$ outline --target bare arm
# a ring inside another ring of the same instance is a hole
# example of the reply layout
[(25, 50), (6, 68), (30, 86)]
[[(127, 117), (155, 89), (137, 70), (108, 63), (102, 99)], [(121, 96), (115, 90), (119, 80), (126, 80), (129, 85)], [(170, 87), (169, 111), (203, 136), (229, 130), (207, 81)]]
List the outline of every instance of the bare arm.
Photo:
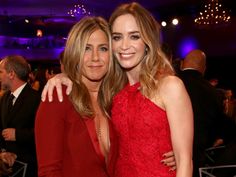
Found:
[(177, 168), (177, 173), (176, 177), (187, 177), (192, 176), (192, 154), (193, 132), (193, 116), (191, 102), (183, 84), (181, 80), (174, 76), (169, 76), (163, 80), (160, 89), (160, 94), (164, 105), (166, 110), (169, 123), (171, 132), (171, 137), (173, 149), (175, 156)]
[(62, 73), (59, 74), (55, 75), (53, 78), (49, 79), (43, 90), (41, 97), (42, 101), (44, 102), (46, 99), (48, 94), (48, 98), (49, 102), (52, 102), (53, 98), (53, 89), (56, 87), (58, 98), (58, 99), (61, 103), (63, 101), (62, 90), (62, 85), (67, 85), (66, 94), (69, 95), (72, 89), (72, 85), (73, 85), (72, 81), (68, 78), (66, 74)]

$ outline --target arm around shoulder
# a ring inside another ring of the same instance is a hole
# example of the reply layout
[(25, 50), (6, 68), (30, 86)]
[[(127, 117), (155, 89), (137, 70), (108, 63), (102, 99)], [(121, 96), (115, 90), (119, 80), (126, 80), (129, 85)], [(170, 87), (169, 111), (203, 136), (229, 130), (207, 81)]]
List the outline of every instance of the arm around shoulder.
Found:
[[(62, 85), (65, 85), (66, 87), (66, 94), (69, 95), (72, 89), (73, 82), (72, 84), (72, 82), (65, 73), (60, 73), (53, 77), (54, 78), (49, 79), (42, 92), (42, 101), (44, 102), (48, 95), (48, 98), (49, 102), (53, 101), (53, 98), (57, 97), (60, 102), (64, 101), (63, 100), (62, 87)], [(53, 96), (53, 92), (56, 86), (57, 96)]]

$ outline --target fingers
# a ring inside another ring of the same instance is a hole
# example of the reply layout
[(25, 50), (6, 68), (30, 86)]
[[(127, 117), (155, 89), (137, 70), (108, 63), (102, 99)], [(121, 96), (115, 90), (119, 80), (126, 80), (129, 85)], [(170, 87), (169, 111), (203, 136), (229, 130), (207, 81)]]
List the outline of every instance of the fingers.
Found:
[(56, 82), (55, 84), (55, 78), (50, 78), (52, 79), (49, 79), (44, 87), (44, 88), (41, 95), (41, 100), (44, 102), (46, 99), (48, 95), (48, 101), (51, 102), (53, 101), (53, 95), (52, 97), (53, 93), (53, 90), (55, 86)]
[(167, 166), (172, 168), (170, 168), (170, 171), (176, 170), (176, 164), (174, 154), (172, 150), (171, 152), (170, 152), (163, 154), (163, 157), (166, 159), (161, 160), (161, 164), (162, 163)]
[(176, 166), (174, 166), (170, 168), (170, 171), (175, 171), (176, 170)]
[(55, 87), (57, 87), (56, 88), (58, 99), (61, 103), (63, 100), (62, 88), (62, 84), (67, 86), (66, 93), (68, 95), (69, 95), (72, 89), (72, 81), (68, 78), (66, 74), (62, 73), (60, 74), (58, 74), (52, 78), (48, 80), (48, 81), (43, 90), (41, 97), (42, 101), (45, 101), (48, 95), (48, 99), (50, 103), (51, 102), (53, 101), (53, 91)]
[(53, 100), (53, 90), (55, 86), (56, 82), (55, 84), (55, 78), (52, 78), (48, 80), (47, 85), (48, 85), (47, 88), (47, 93), (49, 102), (52, 102)]
[(173, 167), (177, 166), (176, 165), (175, 161), (170, 161), (172, 162), (166, 162), (166, 166)]
[(8, 152), (3, 152), (1, 156), (1, 157), (3, 161), (4, 162), (8, 164), (9, 166), (13, 166), (14, 163), (17, 157), (16, 154)]
[(168, 152), (164, 154), (163, 153), (163, 157), (167, 158), (170, 157), (174, 156), (174, 152), (173, 151), (169, 151), (171, 152)]
[(43, 102), (47, 99), (46, 98), (48, 87), (48, 83), (45, 84), (47, 85), (45, 85), (41, 95), (41, 99)]
[(168, 164), (174, 162), (175, 164), (175, 160), (174, 156), (167, 158), (161, 161), (165, 164)]
[(15, 141), (15, 129), (13, 128), (6, 128), (8, 129), (4, 129), (2, 132), (2, 135), (5, 140), (8, 141)]
[(65, 82), (67, 83), (65, 85), (67, 86), (66, 90), (66, 94), (69, 95), (71, 93), (73, 84), (71, 80), (67, 78), (64, 78), (67, 80)]
[(61, 81), (58, 79), (56, 79), (56, 86), (55, 84), (57, 93), (58, 99), (61, 103), (63, 101), (62, 88)]

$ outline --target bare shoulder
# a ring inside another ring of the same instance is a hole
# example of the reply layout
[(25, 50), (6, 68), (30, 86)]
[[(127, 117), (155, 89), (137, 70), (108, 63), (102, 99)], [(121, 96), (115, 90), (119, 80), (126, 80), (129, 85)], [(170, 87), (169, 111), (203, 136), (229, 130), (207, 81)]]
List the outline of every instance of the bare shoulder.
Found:
[(187, 93), (184, 85), (181, 79), (176, 76), (166, 76), (166, 77), (160, 80), (159, 90), (160, 94), (161, 97), (164, 103), (172, 102), (181, 98), (187, 94), (185, 93)]
[(160, 80), (160, 84), (159, 87), (161, 92), (178, 91), (176, 90), (180, 89), (184, 87), (184, 85), (181, 79), (176, 76), (167, 76), (165, 77)]

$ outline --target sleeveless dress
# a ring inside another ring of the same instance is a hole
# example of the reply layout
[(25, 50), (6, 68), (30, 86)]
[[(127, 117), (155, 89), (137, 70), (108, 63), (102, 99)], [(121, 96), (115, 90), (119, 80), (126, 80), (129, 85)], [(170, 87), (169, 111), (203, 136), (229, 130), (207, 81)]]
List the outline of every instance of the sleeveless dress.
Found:
[(119, 146), (119, 154), (116, 168), (115, 177), (172, 177), (176, 176), (176, 171), (169, 171), (169, 168), (160, 162), (163, 158), (163, 154), (172, 150), (170, 132), (170, 130), (167, 118), (166, 112), (147, 98), (143, 96), (139, 90), (140, 84), (136, 83), (135, 85), (128, 85), (115, 96), (113, 100), (112, 117), (115, 130), (118, 136)]

